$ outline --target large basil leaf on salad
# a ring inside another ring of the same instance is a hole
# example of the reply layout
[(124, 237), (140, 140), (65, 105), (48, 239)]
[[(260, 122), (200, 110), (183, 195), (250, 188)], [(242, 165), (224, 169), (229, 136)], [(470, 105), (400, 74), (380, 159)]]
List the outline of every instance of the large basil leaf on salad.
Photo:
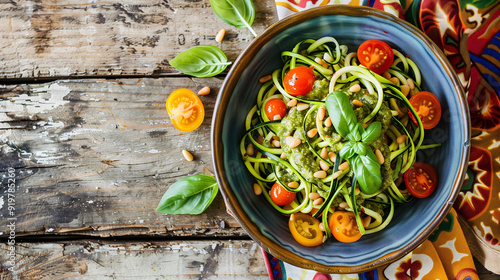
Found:
[(231, 64), (227, 59), (226, 55), (220, 49), (215, 46), (209, 45), (202, 45), (193, 47), (182, 52), (169, 62), (171, 66), (172, 66), (184, 74), (191, 75), (197, 77), (212, 77), (224, 71), (227, 66)]
[(210, 0), (211, 7), (216, 14), (218, 16), (224, 21), (229, 24), (238, 28), (248, 28), (255, 37), (258, 35), (255, 32), (251, 27), (255, 17), (255, 9), (252, 0)]
[(372, 194), (379, 190), (381, 186), (382, 182), (381, 172), (380, 170), (381, 166), (377, 159), (376, 155), (368, 148), (365, 155), (357, 155), (353, 156), (350, 160), (350, 164), (352, 165), (355, 175), (360, 187), (361, 191), (366, 194)]
[(352, 131), (356, 129), (357, 121), (356, 116), (352, 108), (349, 100), (345, 93), (339, 91), (335, 91), (328, 95), (325, 101), (326, 106), (332, 123), (336, 130), (342, 137), (346, 138), (348, 134)]
[(191, 176), (185, 177), (171, 185), (167, 191), (166, 191), (156, 209), (159, 212), (169, 214), (190, 214), (194, 215), (201, 214), (213, 201), (218, 191), (218, 186), (215, 178), (208, 175), (195, 175)]
[(369, 143), (378, 138), (381, 132), (381, 128), (382, 126), (380, 122), (374, 122), (370, 124), (369, 124), (365, 131), (362, 135), (362, 142), (367, 143)]

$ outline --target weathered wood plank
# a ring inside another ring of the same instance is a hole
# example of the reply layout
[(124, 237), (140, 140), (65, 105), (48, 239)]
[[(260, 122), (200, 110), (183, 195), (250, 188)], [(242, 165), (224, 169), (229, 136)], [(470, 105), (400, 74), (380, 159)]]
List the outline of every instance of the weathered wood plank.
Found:
[[(84, 234), (101, 236), (139, 234), (171, 236), (178, 235), (240, 236), (245, 234), (235, 220), (227, 214), (221, 195), (201, 216), (177, 215), (166, 215), (155, 212), (155, 208), (166, 189), (177, 180), (188, 175), (209, 173), (213, 170), (211, 161), (210, 130), (214, 105), (221, 80), (214, 78), (205, 79), (187, 78), (165, 78), (161, 79), (89, 80), (66, 80), (43, 84), (0, 86), (0, 169), (3, 191), (0, 197), (0, 231), (6, 232), (7, 217), (17, 217), (16, 226), (19, 235), (42, 234)], [(204, 86), (211, 86), (213, 94), (201, 97), (206, 110), (206, 117), (201, 127), (191, 133), (181, 133), (172, 126), (164, 105), (169, 93), (182, 86), (196, 91)], [(15, 168), (15, 210), (12, 216), (8, 210), (7, 198), (9, 167)], [(193, 152), (195, 160), (191, 162), (186, 161), (181, 152), (182, 148)]]
[(16, 246), (14, 266), (10, 263), (9, 256), (10, 251), (5, 244), (0, 244), (0, 261), (3, 265), (0, 275), (0, 279), (52, 279), (192, 279), (268, 279), (263, 257), (259, 246), (251, 241), (194, 241), (138, 243), (119, 243), (84, 241), (77, 242), (45, 243), (21, 243)]
[[(2, 43), (0, 50), (0, 78), (23, 78), (77, 76), (142, 75), (179, 73), (167, 63), (183, 50), (198, 45), (216, 45), (224, 51), (230, 60), (234, 60), (254, 37), (248, 30), (235, 28), (225, 23), (212, 12), (209, 0), (192, 1), (174, 0), (152, 1), (148, 0), (102, 1), (67, 0), (63, 1), (43, 0), (26, 0), (24, 1), (0, 1), (0, 36)], [(253, 27), (259, 35), (277, 19), (274, 1), (255, 1), (256, 15)], [(225, 40), (220, 43), (215, 42), (215, 36), (222, 27), (227, 30)]]

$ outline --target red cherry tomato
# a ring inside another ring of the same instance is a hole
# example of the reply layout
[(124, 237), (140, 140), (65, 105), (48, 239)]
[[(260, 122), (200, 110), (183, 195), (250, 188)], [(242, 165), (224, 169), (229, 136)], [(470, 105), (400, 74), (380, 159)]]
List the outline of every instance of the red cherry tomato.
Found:
[(393, 49), (386, 43), (382, 41), (378, 40), (369, 40), (362, 43), (359, 47), (357, 53), (357, 57), (360, 63), (367, 68), (375, 73), (381, 74), (388, 70), (392, 64), (394, 59)]
[(348, 243), (354, 242), (360, 239), (362, 235), (359, 230), (354, 213), (349, 211), (335, 211), (331, 217), (329, 221), (329, 226), (331, 231), (333, 235), (337, 240), (341, 242)]
[(272, 187), (270, 193), (270, 195), (272, 200), (276, 205), (283, 206), (290, 204), (295, 198), (296, 197), (296, 193), (287, 191), (287, 190), (278, 183), (276, 182)]
[(412, 195), (418, 198), (424, 198), (429, 196), (435, 189), (438, 183), (438, 178), (436, 170), (429, 164), (420, 162), (413, 163), (413, 167), (407, 170), (404, 175), (405, 183), (408, 190)]
[[(420, 117), (424, 129), (432, 129), (438, 124), (441, 117), (441, 106), (439, 101), (435, 95), (430, 92), (426, 91), (421, 91), (412, 96), (409, 100), (412, 106), (416, 111), (417, 115)], [(415, 124), (417, 124), (416, 120), (411, 112), (408, 114)]]
[(292, 69), (285, 75), (284, 80), (284, 87), (286, 91), (290, 94), (294, 96), (300, 96), (308, 94), (312, 89), (314, 83), (316, 79), (313, 71), (308, 67), (304, 66), (300, 66)]
[(302, 213), (298, 212), (291, 215), (289, 221), (289, 228), (292, 235), (296, 241), (300, 244), (304, 246), (310, 247), (317, 246), (323, 243), (323, 231), (320, 230), (319, 225), (320, 224), (319, 220), (309, 215)]
[(267, 101), (264, 108), (266, 116), (267, 116), (269, 120), (274, 120), (276, 115), (278, 115), (280, 120), (281, 119), (286, 115), (287, 111), (286, 105), (281, 99), (277, 98), (274, 98)]

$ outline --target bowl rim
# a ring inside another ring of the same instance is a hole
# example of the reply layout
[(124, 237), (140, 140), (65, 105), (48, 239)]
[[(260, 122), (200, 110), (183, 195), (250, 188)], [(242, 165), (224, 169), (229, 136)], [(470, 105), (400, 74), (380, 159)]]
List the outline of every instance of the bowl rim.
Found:
[[(465, 92), (456, 73), (444, 54), (427, 35), (409, 23), (390, 14), (370, 7), (341, 5), (328, 5), (313, 8), (291, 15), (273, 24), (257, 37), (241, 52), (228, 73), (219, 91), (214, 110), (211, 133), (212, 159), (216, 178), (226, 205), (227, 212), (234, 217), (249, 236), (267, 252), (275, 256), (282, 261), (304, 268), (326, 273), (358, 273), (368, 271), (401, 258), (406, 255), (427, 239), (434, 230), (442, 221), (450, 210), (459, 193), (467, 169), (470, 150), (470, 137), (471, 133), (469, 111), (465, 97)], [(370, 262), (355, 266), (329, 266), (307, 259), (289, 251), (264, 235), (243, 210), (229, 184), (224, 167), (223, 156), (222, 129), (226, 111), (230, 99), (243, 71), (262, 47), (273, 38), (290, 27), (314, 19), (318, 16), (343, 15), (361, 17), (372, 16), (397, 22), (403, 28), (410, 32), (420, 40), (434, 53), (448, 75), (452, 78), (451, 82), (458, 93), (460, 112), (466, 117), (462, 128), (464, 132), (465, 142), (462, 149), (462, 158), (460, 163), (458, 175), (453, 183), (452, 191), (447, 199), (445, 204), (436, 217), (421, 234), (397, 251), (388, 253)]]

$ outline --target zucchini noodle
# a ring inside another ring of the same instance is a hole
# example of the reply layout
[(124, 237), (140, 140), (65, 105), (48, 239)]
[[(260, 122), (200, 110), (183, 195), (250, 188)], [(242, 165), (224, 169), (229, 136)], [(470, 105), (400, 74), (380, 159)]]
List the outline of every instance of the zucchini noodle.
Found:
[[(399, 204), (407, 203), (413, 199), (404, 186), (398, 188), (403, 174), (415, 163), (417, 150), (437, 148), (440, 144), (430, 144), (423, 146), (424, 130), (420, 119), (408, 100), (414, 94), (421, 90), (421, 74), (415, 63), (398, 50), (394, 50), (394, 62), (383, 76), (374, 73), (358, 63), (356, 52), (348, 52), (347, 46), (341, 45), (332, 37), (324, 37), (317, 40), (309, 39), (300, 42), (290, 51), (281, 52), (284, 67), (271, 72), (272, 79), (262, 84), (255, 104), (248, 113), (245, 120), (246, 131), (240, 142), (240, 151), (246, 167), (255, 179), (265, 198), (278, 212), (285, 214), (301, 212), (310, 213), (321, 221), (327, 238), (331, 235), (328, 220), (332, 213), (339, 210), (354, 212), (360, 234), (370, 234), (383, 230), (391, 221)], [(356, 173), (349, 161), (338, 156), (347, 142), (332, 125), (331, 119), (338, 116), (329, 115), (325, 101), (328, 95), (339, 91), (344, 92), (348, 97), (358, 122), (365, 128), (373, 122), (381, 122), (380, 136), (366, 144), (366, 148), (381, 155), (383, 160), (379, 159), (382, 183), (379, 189), (369, 193), (363, 193), (357, 185)], [(313, 70), (315, 81), (310, 93), (300, 96), (295, 96), (286, 91), (283, 82), (286, 73), (298, 66), (306, 66)], [(285, 206), (276, 205), (269, 193), (271, 186), (276, 183), (296, 195), (293, 202)], [(286, 106), (287, 113), (284, 117), (269, 119), (266, 110), (266, 103), (273, 99), (281, 99)], [(415, 122), (407, 120), (409, 112), (415, 117)]]

